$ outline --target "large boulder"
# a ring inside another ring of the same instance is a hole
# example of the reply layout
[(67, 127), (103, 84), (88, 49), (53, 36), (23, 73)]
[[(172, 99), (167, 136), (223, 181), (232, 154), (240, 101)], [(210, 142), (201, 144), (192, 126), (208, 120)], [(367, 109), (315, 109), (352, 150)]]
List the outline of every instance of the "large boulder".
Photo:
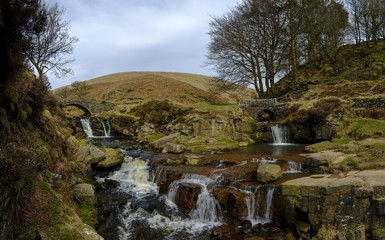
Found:
[(181, 145), (174, 143), (172, 143), (168, 142), (167, 144), (166, 142), (165, 148), (165, 152), (170, 153), (182, 153), (184, 151), (184, 147)]
[(257, 170), (257, 179), (259, 182), (266, 183), (272, 181), (274, 181), (282, 177), (282, 171), (279, 165), (271, 164), (265, 161), (262, 161), (259, 166)]
[(196, 202), (200, 193), (201, 193), (201, 186), (196, 184), (190, 183), (180, 183), (178, 186), (177, 193), (174, 201), (178, 206), (191, 211), (191, 210), (196, 208)]
[(85, 146), (81, 146), (77, 149), (76, 156), (78, 161), (80, 162), (84, 162), (97, 163), (101, 161), (105, 158), (105, 153), (93, 145), (83, 145)]
[(244, 195), (239, 191), (238, 191), (234, 189), (224, 188), (220, 190), (219, 190), (216, 196), (217, 200), (230, 215), (231, 216), (236, 218), (243, 217), (247, 216), (247, 207)]
[(180, 133), (175, 133), (161, 138), (151, 143), (152, 146), (156, 149), (160, 149), (165, 147), (166, 145), (166, 143), (173, 143), (177, 142), (177, 141), (180, 137)]
[(108, 148), (104, 148), (103, 151), (105, 155), (105, 159), (104, 160), (97, 163), (97, 167), (100, 168), (109, 168), (114, 167), (122, 163), (123, 161), (123, 153), (118, 149)]
[(332, 173), (336, 170), (340, 169), (341, 165), (341, 164), (345, 158), (355, 156), (351, 154), (346, 154), (341, 152), (337, 152), (332, 150), (326, 150), (320, 152), (314, 153), (304, 154), (304, 160), (302, 164), (303, 168), (309, 170), (309, 172), (314, 173), (322, 174), (323, 173)]
[(83, 183), (81, 184), (77, 184), (73, 187), (74, 195), (75, 198), (78, 202), (83, 203), (90, 204), (92, 205), (96, 203), (96, 199), (94, 190), (92, 185), (91, 184)]

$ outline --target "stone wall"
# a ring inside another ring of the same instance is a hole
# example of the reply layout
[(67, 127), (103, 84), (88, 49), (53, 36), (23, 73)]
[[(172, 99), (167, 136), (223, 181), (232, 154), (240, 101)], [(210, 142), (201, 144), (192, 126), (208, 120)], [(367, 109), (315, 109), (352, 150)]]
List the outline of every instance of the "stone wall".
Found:
[(352, 107), (355, 108), (381, 108), (385, 107), (385, 99), (383, 98), (376, 98), (372, 99), (356, 99)]

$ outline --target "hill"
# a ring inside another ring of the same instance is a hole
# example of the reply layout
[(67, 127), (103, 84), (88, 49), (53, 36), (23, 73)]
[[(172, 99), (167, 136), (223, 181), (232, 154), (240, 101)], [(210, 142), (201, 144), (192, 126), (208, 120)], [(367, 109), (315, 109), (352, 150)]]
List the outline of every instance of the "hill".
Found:
[[(155, 99), (176, 101), (185, 104), (191, 104), (199, 102), (208, 102), (212, 104), (236, 104), (238, 99), (247, 97), (250, 98), (256, 93), (251, 89), (242, 87), (234, 90), (223, 90), (223, 86), (224, 82), (218, 79), (202, 75), (188, 74), (184, 73), (162, 72), (123, 72), (104, 76), (86, 81), (89, 88), (87, 94), (87, 98), (91, 98), (109, 100), (153, 100)], [(53, 91), (58, 92), (60, 88)]]
[(325, 57), (321, 57), (314, 62), (305, 64), (299, 67), (298, 76), (298, 84), (294, 87), (291, 83), (291, 77), (286, 77), (277, 82), (278, 95), (280, 101), (295, 103), (313, 102), (324, 98), (338, 98), (345, 102), (353, 99), (362, 98), (385, 98), (385, 40), (380, 40), (376, 42), (365, 42), (358, 45), (347, 45), (340, 48), (340, 53), (336, 61), (335, 66), (339, 72), (336, 74), (329, 60)]

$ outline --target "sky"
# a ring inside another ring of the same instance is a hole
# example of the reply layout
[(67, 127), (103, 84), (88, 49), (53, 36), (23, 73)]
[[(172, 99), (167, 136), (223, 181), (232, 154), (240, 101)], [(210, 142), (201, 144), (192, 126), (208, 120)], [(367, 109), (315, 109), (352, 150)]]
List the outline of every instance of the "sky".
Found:
[(58, 78), (51, 73), (47, 74), (53, 89), (70, 84), (75, 81), (84, 81), (101, 76), (120, 72), (137, 71), (154, 71), (190, 73), (214, 76), (215, 72), (208, 66), (204, 64), (210, 38), (208, 34), (210, 21), (213, 16), (222, 16), (242, 0), (67, 0), (63, 1), (51, 0), (44, 0), (49, 5), (58, 2), (59, 6), (67, 9), (62, 19), (70, 22), (71, 28), (69, 34), (79, 39), (74, 52), (69, 58), (75, 58), (75, 61), (67, 66), (74, 70), (74, 74), (63, 78)]

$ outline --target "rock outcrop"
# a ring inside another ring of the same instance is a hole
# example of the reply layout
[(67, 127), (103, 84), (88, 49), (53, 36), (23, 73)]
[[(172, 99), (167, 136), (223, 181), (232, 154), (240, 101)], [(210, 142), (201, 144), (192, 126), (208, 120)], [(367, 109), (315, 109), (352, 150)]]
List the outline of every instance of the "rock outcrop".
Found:
[(384, 206), (385, 188), (385, 170), (369, 170), (360, 172), (350, 172), (345, 175), (341, 174), (337, 175), (315, 175), (287, 181), (281, 185), (282, 189), (281, 206), (282, 204), (281, 221), (284, 224), (295, 224), (300, 221), (304, 221), (309, 223), (313, 231), (319, 231), (322, 227), (327, 226), (342, 230), (352, 226), (364, 225), (367, 230), (374, 226), (385, 226)]
[(176, 143), (179, 138), (180, 138), (180, 134), (179, 133), (175, 133), (161, 138), (151, 143), (152, 147), (154, 147), (156, 149), (160, 149), (165, 147), (167, 143)]
[(96, 199), (94, 190), (91, 184), (84, 183), (82, 184), (77, 184), (73, 187), (75, 199), (79, 202), (82, 203), (90, 204), (92, 205), (96, 203)]
[(337, 152), (332, 150), (326, 150), (319, 152), (315, 153), (303, 154), (305, 157), (303, 162), (302, 163), (303, 169), (307, 169), (310, 173), (314, 173), (318, 174), (323, 173), (333, 173), (340, 170), (341, 164), (345, 158), (355, 156), (351, 154), (346, 154), (341, 152)]

